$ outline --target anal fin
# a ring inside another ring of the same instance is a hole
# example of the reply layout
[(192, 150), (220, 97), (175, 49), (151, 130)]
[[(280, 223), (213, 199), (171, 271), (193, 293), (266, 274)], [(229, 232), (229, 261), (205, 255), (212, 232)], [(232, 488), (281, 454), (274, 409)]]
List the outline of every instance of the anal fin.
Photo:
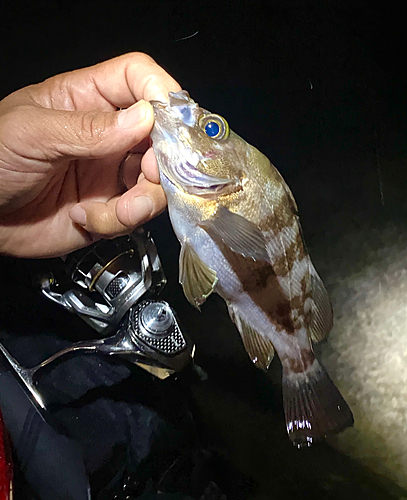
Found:
[(218, 280), (216, 272), (213, 270), (202, 261), (191, 245), (186, 242), (182, 244), (179, 261), (179, 281), (183, 288), (184, 293), (188, 301), (194, 306), (199, 309), (200, 305), (205, 302), (206, 298), (213, 292)]
[(232, 305), (229, 305), (229, 313), (240, 333), (245, 349), (251, 360), (255, 365), (256, 367), (266, 371), (269, 367), (274, 355), (274, 348), (272, 343), (270, 340), (266, 339), (243, 320)]

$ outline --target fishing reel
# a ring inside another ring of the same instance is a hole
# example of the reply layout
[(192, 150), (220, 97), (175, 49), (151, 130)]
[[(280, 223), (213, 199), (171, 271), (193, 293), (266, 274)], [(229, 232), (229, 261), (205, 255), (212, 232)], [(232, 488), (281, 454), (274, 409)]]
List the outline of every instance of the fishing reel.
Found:
[(173, 310), (167, 302), (158, 299), (158, 294), (167, 282), (153, 239), (140, 228), (130, 235), (117, 238), (113, 240), (101, 240), (86, 248), (69, 254), (64, 260), (63, 272), (56, 276), (53, 272), (39, 278), (42, 294), (48, 299), (77, 315), (90, 325), (98, 333), (98, 338), (77, 342), (53, 355), (38, 365), (28, 368), (21, 366), (0, 342), (0, 350), (19, 379), (41, 407), (46, 410), (46, 405), (36, 386), (35, 379), (39, 371), (63, 356), (88, 353), (98, 353), (106, 355), (117, 355), (139, 366), (160, 379), (164, 379), (192, 363), (194, 352), (194, 345), (182, 331)]
[[(68, 285), (59, 283), (52, 273), (41, 278), (41, 289), (44, 296), (80, 317), (96, 330), (101, 338), (74, 344), (67, 350), (100, 352), (119, 355), (138, 365), (162, 379), (180, 370), (190, 362), (193, 355), (193, 345), (182, 332), (172, 309), (167, 302), (159, 300), (157, 296), (166, 283), (164, 272), (153, 240), (143, 229), (138, 229), (129, 236), (120, 237), (113, 240), (102, 240), (86, 248), (68, 255), (65, 260), (65, 268), (69, 278)], [(58, 290), (62, 287), (68, 288), (62, 292)]]
[[(167, 283), (154, 242), (141, 228), (132, 234), (111, 240), (102, 240), (86, 248), (70, 254), (55, 266), (55, 272), (41, 276), (39, 280), (43, 295), (66, 310), (77, 315), (92, 327), (96, 333), (94, 338), (77, 342), (58, 352), (36, 366), (29, 368), (22, 366), (0, 342), (0, 403), (11, 438), (16, 444), (16, 454), (27, 479), (34, 487), (40, 498), (48, 499), (55, 496), (68, 499), (91, 500), (91, 489), (84, 463), (83, 450), (75, 440), (70, 438), (50, 411), (51, 403), (37, 385), (39, 373), (50, 364), (68, 355), (95, 353), (122, 357), (161, 379), (165, 378), (189, 366), (192, 372), (196, 369), (192, 362), (195, 347), (182, 331), (172, 308), (167, 302), (159, 299), (158, 294)], [(57, 477), (62, 469), (65, 480), (54, 483), (50, 495), (49, 477)]]

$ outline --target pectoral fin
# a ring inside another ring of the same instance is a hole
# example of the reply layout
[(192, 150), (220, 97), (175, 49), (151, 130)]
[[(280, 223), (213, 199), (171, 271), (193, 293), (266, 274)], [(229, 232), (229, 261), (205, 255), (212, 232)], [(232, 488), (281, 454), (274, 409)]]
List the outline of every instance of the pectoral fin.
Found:
[(202, 222), (200, 225), (215, 241), (219, 239), (233, 251), (246, 257), (250, 257), (256, 261), (270, 261), (266, 249), (266, 241), (261, 231), (255, 224), (238, 214), (232, 212), (221, 205), (213, 217)]
[(187, 243), (183, 243), (181, 249), (179, 264), (179, 281), (183, 288), (184, 293), (188, 301), (194, 306), (199, 309), (200, 306), (213, 291), (218, 280), (216, 272), (206, 265), (198, 256), (192, 246)]
[(318, 342), (324, 339), (332, 328), (333, 322), (333, 314), (332, 307), (328, 293), (321, 279), (312, 264), (310, 264), (311, 284), (312, 307), (311, 320), (309, 326), (309, 331), (311, 338), (314, 342)]
[(266, 371), (269, 367), (274, 355), (274, 348), (272, 342), (266, 339), (243, 320), (230, 304), (228, 307), (231, 318), (238, 329), (242, 339), (245, 349), (251, 360), (255, 365), (256, 367)]

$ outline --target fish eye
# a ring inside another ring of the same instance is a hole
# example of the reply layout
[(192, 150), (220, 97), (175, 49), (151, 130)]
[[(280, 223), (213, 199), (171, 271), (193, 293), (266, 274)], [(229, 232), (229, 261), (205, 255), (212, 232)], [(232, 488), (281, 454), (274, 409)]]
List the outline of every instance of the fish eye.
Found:
[(218, 115), (214, 114), (201, 115), (198, 123), (200, 127), (210, 138), (218, 140), (227, 138), (229, 135), (229, 126), (226, 120), (222, 117)]

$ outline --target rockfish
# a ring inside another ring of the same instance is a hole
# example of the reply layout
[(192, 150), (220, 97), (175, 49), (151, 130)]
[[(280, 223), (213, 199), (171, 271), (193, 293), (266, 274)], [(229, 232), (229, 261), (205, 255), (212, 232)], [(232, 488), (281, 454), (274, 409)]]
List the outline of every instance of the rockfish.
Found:
[(167, 197), (171, 223), (181, 245), (179, 278), (188, 301), (198, 308), (213, 291), (225, 300), (231, 317), (240, 333), (245, 349), (256, 366), (267, 371), (276, 350), (282, 364), (282, 390), (287, 431), (290, 438), (297, 445), (309, 444), (329, 434), (339, 432), (353, 424), (352, 412), (325, 370), (313, 355), (312, 343), (324, 338), (332, 327), (332, 308), (327, 292), (310, 259), (303, 242), (296, 203), (290, 190), (277, 170), (264, 155), (233, 132), (224, 118), (203, 109), (183, 90), (177, 93), (169, 93), (169, 103), (152, 102), (155, 114), (155, 125), (151, 135), (160, 173), (160, 180)]

